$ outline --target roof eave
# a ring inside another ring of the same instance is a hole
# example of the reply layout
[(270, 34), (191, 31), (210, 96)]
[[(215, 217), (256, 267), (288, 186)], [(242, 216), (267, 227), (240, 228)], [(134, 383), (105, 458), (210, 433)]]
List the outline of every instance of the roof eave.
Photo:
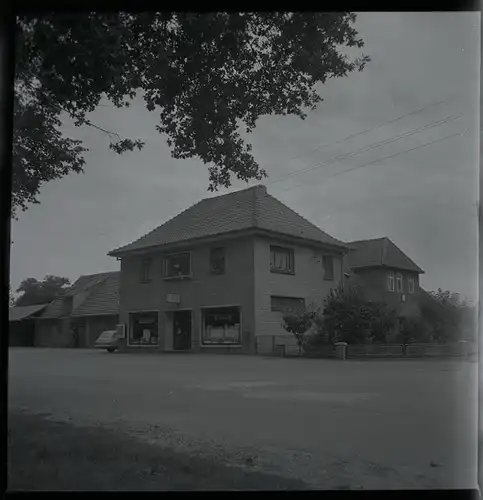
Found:
[(337, 243), (330, 243), (300, 236), (296, 236), (284, 233), (281, 233), (258, 227), (246, 227), (248, 228), (239, 229), (222, 233), (195, 238), (177, 241), (171, 243), (151, 245), (149, 246), (127, 250), (118, 249), (110, 252), (106, 255), (116, 257), (121, 257), (131, 255), (140, 254), (158, 249), (160, 250), (183, 245), (197, 244), (214, 238), (226, 236), (233, 236), (254, 233), (263, 233), (272, 235), (283, 236), (314, 244), (321, 246), (329, 247), (347, 254), (351, 250), (350, 246), (343, 242)]
[(419, 274), (427, 274), (422, 269), (418, 268), (418, 269), (406, 267), (401, 267), (384, 264), (375, 263), (373, 264), (366, 264), (350, 265), (348, 266), (354, 269), (365, 268), (375, 268), (380, 267), (388, 269), (397, 269), (403, 271), (408, 271), (413, 272)]

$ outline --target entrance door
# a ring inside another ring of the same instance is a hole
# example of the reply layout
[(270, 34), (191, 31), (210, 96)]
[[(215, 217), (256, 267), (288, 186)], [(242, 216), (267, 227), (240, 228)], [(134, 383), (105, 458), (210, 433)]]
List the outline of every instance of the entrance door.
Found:
[(175, 311), (173, 315), (173, 350), (189, 350), (191, 347), (191, 311)]

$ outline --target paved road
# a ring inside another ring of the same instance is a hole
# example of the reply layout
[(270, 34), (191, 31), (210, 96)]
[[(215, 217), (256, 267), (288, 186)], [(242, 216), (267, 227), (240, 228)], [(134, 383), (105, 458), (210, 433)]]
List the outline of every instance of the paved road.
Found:
[(229, 463), (300, 478), (319, 488), (476, 488), (476, 363), (457, 361), (339, 361), (325, 360), (267, 359), (262, 357), (182, 354), (109, 354), (92, 350), (74, 350), (11, 348), (9, 355), (9, 407), (52, 414), (56, 419), (70, 419), (78, 425), (98, 424), (125, 429), (144, 439), (196, 453), (214, 456)]

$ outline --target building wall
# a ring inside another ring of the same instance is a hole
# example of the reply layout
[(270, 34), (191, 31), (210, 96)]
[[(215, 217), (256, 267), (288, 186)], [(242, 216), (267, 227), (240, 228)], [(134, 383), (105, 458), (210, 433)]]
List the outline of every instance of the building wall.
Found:
[[(127, 336), (129, 327), (129, 312), (146, 311), (159, 311), (158, 322), (159, 342), (161, 350), (169, 350), (172, 346), (172, 333), (166, 313), (179, 309), (192, 309), (192, 350), (201, 350), (201, 308), (208, 306), (240, 305), (242, 309), (242, 342), (245, 351), (254, 350), (254, 303), (253, 299), (254, 281), (253, 249), (254, 243), (253, 238), (245, 237), (236, 239), (220, 239), (214, 244), (202, 244), (164, 253), (158, 252), (149, 255), (121, 258), (120, 322), (127, 325)], [(192, 277), (188, 279), (163, 279), (163, 258), (165, 254), (175, 253), (191, 250), (191, 263)], [(210, 248), (214, 246), (225, 246), (225, 274), (221, 275), (210, 274)], [(142, 259), (151, 258), (151, 279), (147, 284), (140, 281)], [(180, 294), (181, 304), (167, 304), (166, 299), (167, 294)], [(221, 349), (216, 347), (203, 347), (203, 351)]]
[(73, 347), (73, 338), (69, 331), (69, 319), (61, 318), (63, 319), (43, 320), (37, 320), (35, 326), (35, 345), (39, 347)]
[[(256, 305), (255, 324), (259, 352), (272, 350), (272, 336), (276, 335), (278, 344), (292, 344), (293, 340), (281, 326), (283, 313), (271, 311), (271, 295), (285, 296), (305, 299), (306, 306), (310, 306), (312, 302), (320, 306), (331, 289), (339, 285), (342, 277), (342, 258), (341, 254), (326, 252), (311, 247), (287, 243), (282, 240), (257, 237), (255, 241), (254, 252), (255, 274), (255, 292), (254, 296)], [(274, 273), (270, 271), (270, 245), (293, 248), (294, 252), (294, 266), (295, 274), (286, 274)], [(324, 280), (322, 263), (322, 255), (334, 255), (334, 280)]]
[[(420, 311), (421, 293), (419, 285), (419, 277), (417, 273), (413, 273), (406, 271), (393, 270), (395, 278), (398, 271), (403, 275), (403, 291), (398, 293), (395, 279), (395, 291), (388, 291), (387, 280), (387, 276), (390, 269), (382, 268), (362, 268), (356, 270), (354, 278), (348, 281), (350, 283), (357, 283), (363, 285), (368, 300), (378, 301), (382, 301), (394, 308), (400, 309), (402, 315), (419, 315)], [(409, 294), (409, 279), (412, 275), (415, 281), (415, 293)], [(402, 295), (405, 295), (405, 302), (402, 302)]]

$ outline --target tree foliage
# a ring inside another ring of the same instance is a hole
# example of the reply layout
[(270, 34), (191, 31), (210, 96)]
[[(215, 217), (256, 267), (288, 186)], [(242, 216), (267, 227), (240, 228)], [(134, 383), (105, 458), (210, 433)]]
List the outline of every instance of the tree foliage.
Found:
[(323, 315), (323, 329), (328, 336), (331, 342), (341, 341), (353, 344), (361, 344), (369, 341), (371, 334), (371, 327), (374, 319), (371, 304), (364, 299), (361, 289), (357, 287), (345, 287), (341, 285), (331, 290), (324, 302)]
[(429, 300), (425, 301), (422, 307), (422, 317), (431, 325), (432, 335), (432, 340), (439, 342), (444, 342), (461, 339), (466, 336), (473, 337), (476, 330), (476, 310), (464, 301), (462, 301), (459, 294), (439, 288), (438, 290), (428, 292)]
[(39, 188), (43, 183), (83, 169), (85, 148), (81, 142), (64, 136), (60, 130), (62, 112), (73, 119), (76, 125), (90, 125), (108, 134), (111, 149), (118, 153), (143, 147), (140, 139), (123, 138), (92, 123), (87, 116), (106, 98), (118, 108), (129, 106), (130, 100), (139, 94), (143, 96), (147, 109), (159, 113), (158, 131), (166, 136), (174, 158), (199, 158), (209, 166), (209, 190), (229, 186), (232, 176), (243, 180), (263, 178), (266, 174), (251, 155), (251, 146), (241, 137), (241, 130), (250, 134), (261, 115), (296, 115), (302, 119), (322, 101), (319, 85), (331, 78), (343, 77), (354, 70), (362, 70), (369, 59), (366, 55), (350, 60), (346, 53), (349, 47), (362, 48), (363, 42), (352, 25), (357, 17), (352, 13), (222, 12), (206, 13), (57, 13), (39, 17), (34, 14), (24, 14), (18, 17), (17, 24), (13, 154), (13, 210), (26, 208), (28, 203), (36, 203)]
[(307, 334), (314, 324), (318, 314), (318, 310), (314, 309), (309, 309), (307, 310), (292, 312), (284, 314), (283, 318), (282, 327), (294, 336), (297, 342), (299, 349), (299, 353), (301, 353), (307, 341)]
[(57, 298), (60, 294), (64, 292), (67, 286), (71, 284), (68, 278), (50, 275), (46, 275), (42, 281), (39, 281), (35, 278), (28, 278), (22, 281), (17, 290), (17, 292), (22, 294), (16, 299), (15, 304), (17, 306), (24, 306), (46, 304)]

